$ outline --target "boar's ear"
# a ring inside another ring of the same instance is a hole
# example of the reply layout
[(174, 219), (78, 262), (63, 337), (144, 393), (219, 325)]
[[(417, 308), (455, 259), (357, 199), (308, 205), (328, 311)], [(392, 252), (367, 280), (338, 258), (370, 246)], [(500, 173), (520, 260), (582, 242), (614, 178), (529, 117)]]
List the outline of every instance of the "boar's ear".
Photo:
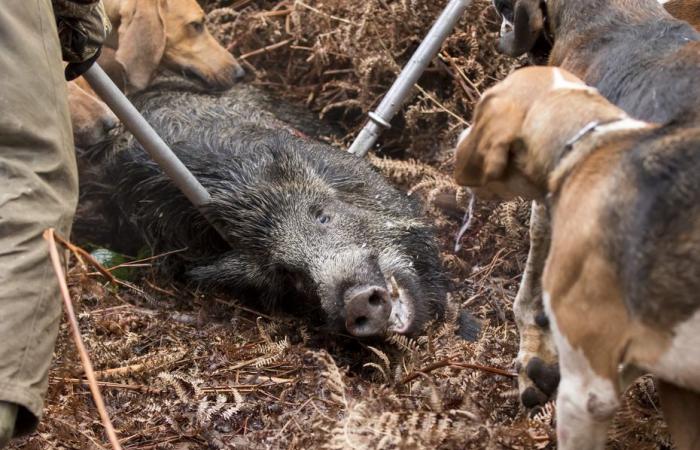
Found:
[(497, 95), (486, 95), (478, 106), (471, 131), (460, 140), (455, 151), (455, 165), (454, 178), (458, 184), (475, 187), (482, 186), (490, 182), (503, 179), (506, 175), (506, 170), (515, 150), (523, 144), (520, 134), (525, 115), (524, 109), (511, 100)]
[(544, 27), (544, 16), (541, 5), (541, 0), (518, 0), (515, 5), (513, 23), (513, 31), (504, 35), (499, 42), (499, 50), (504, 53), (514, 57), (519, 56), (531, 50)]
[(166, 36), (162, 0), (128, 0), (123, 2), (120, 8), (121, 23), (118, 31), (119, 35), (119, 41), (115, 59), (123, 68), (126, 75), (127, 85), (127, 92), (134, 92), (146, 88), (150, 82), (155, 69), (159, 66), (165, 50)]

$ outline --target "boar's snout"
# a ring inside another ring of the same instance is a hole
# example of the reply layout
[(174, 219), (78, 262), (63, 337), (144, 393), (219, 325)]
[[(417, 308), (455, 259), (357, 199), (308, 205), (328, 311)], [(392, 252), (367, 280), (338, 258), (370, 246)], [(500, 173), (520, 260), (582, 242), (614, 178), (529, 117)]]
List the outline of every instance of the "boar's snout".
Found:
[(382, 335), (388, 327), (391, 310), (391, 304), (388, 292), (385, 288), (377, 286), (360, 286), (349, 289), (345, 294), (346, 302), (346, 328), (348, 332), (357, 337), (366, 337)]

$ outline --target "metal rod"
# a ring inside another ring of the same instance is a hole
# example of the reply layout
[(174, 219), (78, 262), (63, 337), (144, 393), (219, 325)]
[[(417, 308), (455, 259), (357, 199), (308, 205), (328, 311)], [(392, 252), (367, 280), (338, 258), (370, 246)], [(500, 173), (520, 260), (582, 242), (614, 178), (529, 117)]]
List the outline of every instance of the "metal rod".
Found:
[(204, 207), (212, 198), (209, 193), (162, 139), (126, 97), (112, 81), (99, 65), (95, 63), (83, 75), (93, 89), (122, 122), (126, 128), (131, 132), (144, 149), (186, 197), (200, 212), (210, 224), (231, 247), (235, 248), (235, 242), (231, 242), (225, 233), (207, 212)]
[(444, 41), (452, 31), (459, 19), (471, 2), (471, 0), (450, 0), (450, 1), (400, 74), (375, 111), (369, 114), (369, 119), (350, 147), (349, 152), (362, 157), (373, 147), (383, 130), (390, 128), (390, 122), (406, 100), (410, 91), (440, 49)]
[(96, 62), (83, 75), (93, 89), (123, 123), (150, 156), (162, 169), (165, 173), (190, 201), (193, 205), (199, 209), (211, 199), (210, 195), (184, 164), (180, 160), (106, 74)]

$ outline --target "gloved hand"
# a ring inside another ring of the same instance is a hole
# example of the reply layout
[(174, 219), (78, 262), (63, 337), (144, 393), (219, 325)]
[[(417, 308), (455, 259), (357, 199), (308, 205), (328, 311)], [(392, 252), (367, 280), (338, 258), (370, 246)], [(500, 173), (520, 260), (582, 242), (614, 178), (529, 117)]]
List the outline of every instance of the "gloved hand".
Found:
[(92, 65), (99, 55), (102, 44), (111, 30), (111, 25), (107, 16), (101, 0), (52, 0), (64, 61), (69, 63), (66, 69), (66, 80), (71, 80), (81, 75)]

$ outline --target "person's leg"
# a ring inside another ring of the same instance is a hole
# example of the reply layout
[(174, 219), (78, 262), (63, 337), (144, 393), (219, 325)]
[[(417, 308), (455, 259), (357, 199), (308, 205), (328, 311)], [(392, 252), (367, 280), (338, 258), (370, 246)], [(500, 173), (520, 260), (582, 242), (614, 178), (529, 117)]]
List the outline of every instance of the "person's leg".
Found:
[(48, 377), (48, 370), (57, 334), (61, 311), (57, 282), (48, 258), (48, 246), (41, 236), (45, 228), (54, 227), (62, 234), (68, 235), (77, 200), (77, 178), (59, 42), (50, 0), (4, 0), (0, 9), (0, 65), (2, 72), (0, 79), (0, 430), (12, 429), (15, 436), (34, 430), (41, 415)]
[(0, 448), (5, 446), (13, 436), (17, 415), (18, 406), (14, 403), (0, 402)]

